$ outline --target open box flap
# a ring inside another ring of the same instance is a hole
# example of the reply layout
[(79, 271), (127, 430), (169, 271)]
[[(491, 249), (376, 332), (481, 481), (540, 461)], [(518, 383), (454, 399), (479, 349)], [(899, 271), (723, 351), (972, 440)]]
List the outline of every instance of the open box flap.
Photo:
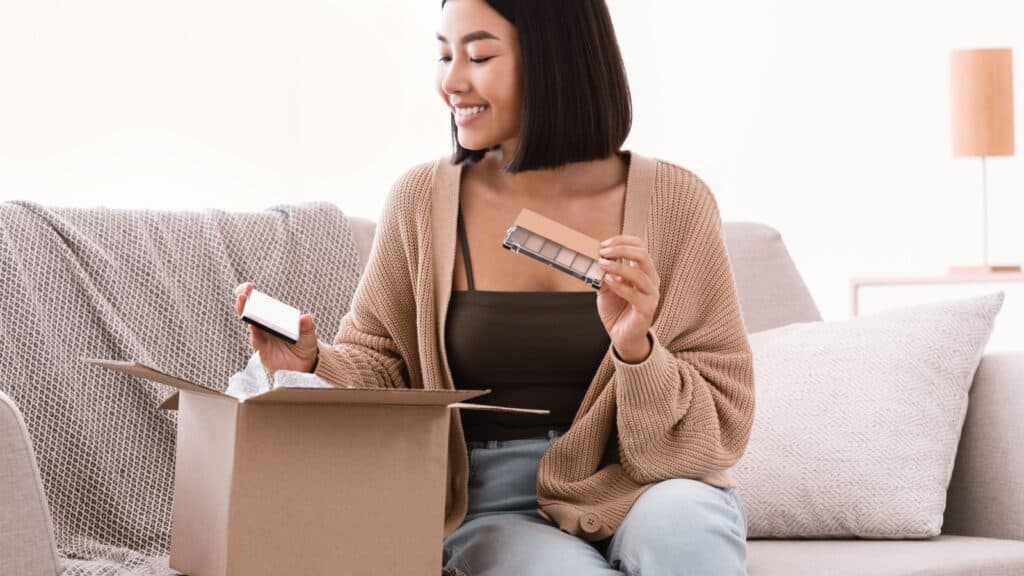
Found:
[(531, 414), (546, 415), (550, 414), (550, 410), (544, 409), (537, 409), (517, 408), (494, 405), (490, 405), (466, 403), (452, 403), (450, 407), (455, 408), (486, 411), (505, 412)]
[(491, 389), (479, 390), (434, 390), (399, 388), (310, 388), (288, 387), (274, 389), (245, 399), (243, 403), (254, 404), (333, 404), (337, 403), (354, 404), (396, 405), (416, 406), (434, 405), (473, 410), (546, 415), (551, 411), (544, 409), (532, 409), (465, 403), (461, 401), (490, 393)]
[[(85, 363), (125, 373), (134, 376), (171, 386), (180, 390), (186, 390), (223, 398), (231, 399), (231, 397), (219, 391), (196, 384), (167, 374), (159, 370), (135, 361), (124, 361), (89, 358), (81, 358)], [(178, 393), (176, 392), (160, 403), (159, 410), (178, 410)]]
[[(481, 390), (432, 390), (401, 388), (277, 388), (247, 398), (241, 403), (264, 404), (330, 404), (445, 405), (461, 409), (548, 415), (550, 410), (506, 407), (502, 406), (465, 403), (461, 401), (491, 393), (489, 389)], [(195, 392), (234, 401), (238, 400), (231, 395), (172, 376), (154, 368), (138, 362), (87, 358), (81, 358), (87, 363), (171, 386), (180, 390)], [(160, 404), (159, 409), (174, 410), (178, 408), (178, 393), (174, 393)]]
[(409, 405), (446, 405), (489, 393), (491, 390), (432, 390), (401, 388), (311, 388), (286, 387), (274, 389), (246, 398), (244, 404), (304, 404), (308, 403), (323, 404), (343, 403), (348, 404)]
[(123, 361), (87, 358), (82, 358), (86, 363), (121, 372), (174, 387), (180, 390), (185, 390), (217, 396), (225, 396), (222, 392), (178, 378), (146, 365), (135, 361)]
[(179, 394), (180, 393), (176, 392), (167, 398), (159, 405), (158, 409), (163, 410), (169, 410), (173, 411), (178, 409), (179, 401)]
[[(550, 414), (551, 410), (546, 410), (534, 408), (513, 408), (506, 406), (495, 406), (487, 404), (469, 404), (461, 402), (457, 402), (449, 405), (450, 408), (460, 408), (464, 410), (481, 410), (485, 412), (508, 412), (522, 414), (539, 414), (543, 415)], [(174, 394), (160, 405), (160, 410), (178, 410), (178, 392)], [(310, 401), (303, 395), (290, 395), (280, 404), (304, 404)], [(380, 402), (378, 394), (373, 404), (390, 404), (413, 405), (418, 404), (405, 400), (399, 403)], [(459, 392), (472, 392), (479, 393), (469, 397), (470, 398), (488, 393), (491, 390), (459, 390)], [(307, 390), (324, 388), (279, 388), (279, 390), (284, 389)], [(345, 403), (350, 404), (364, 404), (364, 402), (353, 402), (350, 396)], [(366, 393), (367, 388), (354, 388)], [(315, 404), (325, 404), (320, 400), (316, 399)], [(265, 400), (255, 404), (269, 404)], [(432, 394), (437, 390), (426, 390)], [(352, 388), (339, 388), (343, 389), (354, 389)], [(387, 388), (376, 388), (375, 390)], [(444, 393), (450, 390), (443, 390)]]

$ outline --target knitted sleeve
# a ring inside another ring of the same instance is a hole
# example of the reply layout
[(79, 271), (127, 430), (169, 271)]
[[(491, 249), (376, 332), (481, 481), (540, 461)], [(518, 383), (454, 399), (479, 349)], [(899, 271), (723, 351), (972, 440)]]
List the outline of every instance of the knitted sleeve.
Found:
[[(684, 205), (681, 217), (663, 218), (664, 228), (657, 231), (672, 248), (661, 250), (669, 267), (663, 273), (659, 265), (661, 303), (649, 335), (652, 345), (651, 354), (639, 364), (628, 364), (612, 352), (621, 463), (626, 474), (642, 484), (680, 477), (698, 478), (712, 472), (729, 468), (739, 460), (747, 445), (754, 418), (754, 387), (753, 356), (742, 317), (732, 271), (722, 234), (722, 226), (716, 200), (700, 179), (688, 172), (673, 202)], [(667, 335), (664, 343), (659, 334)]]
[(354, 293), (349, 311), (342, 317), (338, 331), (331, 344), (321, 341), (315, 373), (325, 380), (340, 387), (408, 388), (412, 380), (419, 377), (416, 338), (416, 301), (413, 284), (416, 265), (413, 261), (417, 252), (416, 215), (422, 211), (416, 208), (423, 200), (423, 192), (429, 190), (431, 174), (429, 165), (424, 164), (409, 170), (392, 187), (379, 220), (366, 266)]

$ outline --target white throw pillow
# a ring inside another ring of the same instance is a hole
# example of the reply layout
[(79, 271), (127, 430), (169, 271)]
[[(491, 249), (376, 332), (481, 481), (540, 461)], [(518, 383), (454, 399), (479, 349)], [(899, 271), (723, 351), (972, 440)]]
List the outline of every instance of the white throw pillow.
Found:
[(795, 323), (749, 335), (754, 355), (756, 415), (747, 451), (732, 469), (747, 513), (749, 537), (802, 537), (925, 538), (940, 534), (948, 487), (967, 407), (969, 390), (1005, 295), (1000, 291), (980, 296), (897, 308), (840, 321)]

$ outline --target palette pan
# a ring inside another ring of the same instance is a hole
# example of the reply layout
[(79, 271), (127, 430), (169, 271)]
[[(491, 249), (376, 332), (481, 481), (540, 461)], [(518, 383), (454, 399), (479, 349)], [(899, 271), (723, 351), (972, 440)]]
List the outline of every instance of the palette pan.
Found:
[(511, 227), (507, 230), (503, 243), (503, 247), (517, 253), (523, 254), (582, 280), (596, 289), (601, 287), (605, 273), (598, 265), (600, 241), (532, 211), (524, 208), (519, 214)]

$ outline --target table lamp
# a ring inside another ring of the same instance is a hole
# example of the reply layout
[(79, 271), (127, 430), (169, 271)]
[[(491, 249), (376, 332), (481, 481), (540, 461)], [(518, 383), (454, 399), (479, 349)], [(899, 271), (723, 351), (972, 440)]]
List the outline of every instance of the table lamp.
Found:
[(950, 274), (970, 274), (1000, 272), (1020, 272), (1020, 265), (991, 266), (988, 257), (988, 215), (986, 158), (994, 156), (1014, 156), (1014, 123), (1012, 57), (1011, 48), (999, 49), (976, 49), (953, 51), (951, 62), (952, 142), (954, 157), (980, 157), (982, 170), (983, 266), (950, 266)]

